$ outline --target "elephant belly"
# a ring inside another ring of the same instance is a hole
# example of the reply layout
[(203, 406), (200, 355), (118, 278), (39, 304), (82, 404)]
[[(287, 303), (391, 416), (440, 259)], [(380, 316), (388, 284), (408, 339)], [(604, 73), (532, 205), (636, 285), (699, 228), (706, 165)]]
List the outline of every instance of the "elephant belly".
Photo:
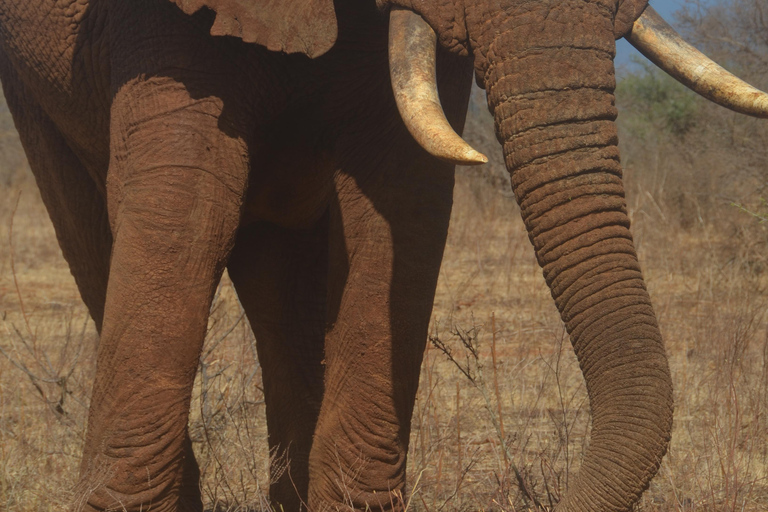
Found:
[(287, 228), (300, 229), (310, 227), (323, 215), (334, 196), (334, 185), (333, 178), (336, 167), (330, 154), (298, 148), (283, 148), (266, 158), (257, 158), (253, 160), (249, 188), (244, 209), (242, 225), (246, 225), (254, 222), (265, 221)]

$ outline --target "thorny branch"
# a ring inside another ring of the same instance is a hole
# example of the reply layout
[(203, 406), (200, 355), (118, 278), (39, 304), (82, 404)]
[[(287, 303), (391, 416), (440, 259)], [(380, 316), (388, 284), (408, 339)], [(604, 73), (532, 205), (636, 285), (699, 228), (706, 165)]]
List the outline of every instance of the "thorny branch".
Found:
[[(527, 505), (533, 504), (536, 510), (543, 510), (544, 508), (526, 483), (522, 474), (514, 463), (510, 460), (509, 446), (503, 434), (502, 423), (496, 413), (484, 378), (483, 371), (484, 366), (479, 353), (479, 337), (481, 330), (481, 326), (477, 326), (472, 315), (472, 327), (466, 330), (454, 324), (448, 331), (454, 338), (459, 340), (466, 352), (466, 360), (464, 364), (460, 363), (454, 355), (450, 346), (439, 337), (437, 325), (435, 335), (429, 336), (429, 341), (448, 358), (481, 394), (493, 425), (500, 440), (500, 444), (504, 452), (505, 458), (508, 462), (508, 469), (513, 470), (518, 486)], [(495, 365), (492, 370), (496, 371)]]

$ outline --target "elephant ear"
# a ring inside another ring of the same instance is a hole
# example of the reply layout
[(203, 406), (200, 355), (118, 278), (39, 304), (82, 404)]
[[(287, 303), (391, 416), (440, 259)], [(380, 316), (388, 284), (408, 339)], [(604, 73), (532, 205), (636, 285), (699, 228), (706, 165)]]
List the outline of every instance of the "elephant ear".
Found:
[(334, 9), (333, 0), (170, 0), (190, 15), (205, 6), (216, 12), (216, 18), (210, 32), (215, 36), (235, 36), (246, 42), (259, 44), (273, 51), (281, 51), (287, 53), (302, 53), (314, 58), (328, 51), (336, 41), (337, 33), (337, 22)]

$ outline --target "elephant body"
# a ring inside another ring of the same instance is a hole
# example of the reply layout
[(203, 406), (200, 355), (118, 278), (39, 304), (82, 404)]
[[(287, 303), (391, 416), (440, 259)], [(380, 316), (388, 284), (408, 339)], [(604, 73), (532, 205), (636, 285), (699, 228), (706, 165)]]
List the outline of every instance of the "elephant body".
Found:
[(422, 15), (438, 34), (437, 77), (444, 112), (456, 131), (462, 130), (473, 73), (487, 89), (516, 193), (539, 260), (572, 339), (585, 374), (595, 416), (592, 447), (581, 478), (560, 506), (562, 510), (629, 510), (657, 469), (670, 436), (672, 403), (666, 357), (629, 234), (613, 119), (613, 43), (640, 13), (646, 2), (599, 0), (471, 2), (305, 0), (278, 2), (167, 0), (0, 0), (0, 79), (64, 255), (101, 336), (86, 444), (72, 510), (202, 510), (197, 468), (186, 428), (191, 391), (214, 290), (226, 267), (254, 331), (263, 374), (270, 445), (289, 461), (289, 468), (270, 488), (274, 507), (287, 510), (386, 509), (402, 507), (410, 421), (452, 203), (453, 165), (433, 158), (414, 141), (400, 118), (391, 89), (387, 53), (388, 7), (408, 8)]

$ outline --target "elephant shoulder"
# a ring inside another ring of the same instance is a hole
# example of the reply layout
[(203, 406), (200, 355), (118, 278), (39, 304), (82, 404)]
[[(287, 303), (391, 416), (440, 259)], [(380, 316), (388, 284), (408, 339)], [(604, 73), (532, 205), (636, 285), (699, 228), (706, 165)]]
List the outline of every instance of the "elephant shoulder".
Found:
[(328, 51), (336, 41), (337, 29), (333, 0), (171, 0), (189, 15), (206, 6), (216, 12), (216, 18), (210, 33), (215, 36), (235, 36), (246, 42), (259, 44), (273, 51), (281, 51), (287, 53), (302, 53), (312, 57), (317, 57)]

